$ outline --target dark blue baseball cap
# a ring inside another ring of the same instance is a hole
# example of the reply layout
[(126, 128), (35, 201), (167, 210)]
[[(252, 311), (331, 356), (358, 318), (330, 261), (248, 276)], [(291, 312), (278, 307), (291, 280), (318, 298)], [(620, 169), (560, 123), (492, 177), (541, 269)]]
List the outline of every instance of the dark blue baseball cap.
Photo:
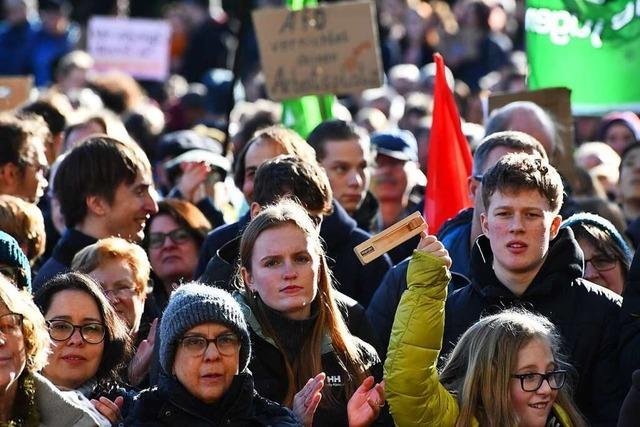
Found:
[(378, 153), (400, 160), (418, 162), (418, 153), (417, 142), (414, 136), (410, 131), (397, 129), (395, 130), (377, 132), (371, 135), (371, 143), (375, 148)]

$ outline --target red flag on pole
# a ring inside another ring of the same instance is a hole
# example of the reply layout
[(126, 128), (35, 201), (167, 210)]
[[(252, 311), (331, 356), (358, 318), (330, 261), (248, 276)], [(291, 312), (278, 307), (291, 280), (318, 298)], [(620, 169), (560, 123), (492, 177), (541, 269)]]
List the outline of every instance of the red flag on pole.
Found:
[(454, 216), (462, 209), (471, 206), (468, 196), (467, 185), (467, 180), (472, 170), (472, 157), (468, 143), (462, 132), (460, 119), (453, 96), (446, 82), (444, 62), (442, 56), (436, 52), (433, 56), (436, 66), (434, 96), (433, 117), (428, 151), (427, 172), (427, 181), (424, 212), (429, 228), (429, 234), (435, 234), (446, 220)]

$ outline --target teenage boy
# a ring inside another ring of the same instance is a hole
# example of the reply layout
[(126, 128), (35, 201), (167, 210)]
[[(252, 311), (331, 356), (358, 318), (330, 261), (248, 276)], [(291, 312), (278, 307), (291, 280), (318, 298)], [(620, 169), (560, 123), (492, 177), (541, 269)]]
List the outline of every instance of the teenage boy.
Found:
[(49, 278), (68, 269), (75, 254), (85, 247), (94, 243), (99, 239), (116, 236), (135, 242), (142, 242), (146, 222), (158, 209), (155, 199), (150, 164), (145, 154), (137, 145), (122, 142), (106, 136), (97, 136), (89, 138), (73, 148), (60, 164), (54, 177), (54, 194), (58, 201), (67, 228), (55, 247), (51, 257), (41, 268), (34, 282), (34, 291), (43, 285)]
[(482, 199), (485, 210), (480, 217), (483, 234), (475, 241), (471, 257), (471, 284), (452, 293), (446, 301), (445, 328), (442, 354), (448, 353), (462, 333), (483, 315), (509, 307), (524, 307), (548, 317), (557, 327), (562, 339), (564, 353), (576, 371), (575, 392), (576, 402), (592, 424), (615, 425), (622, 394), (617, 359), (618, 330), (617, 326), (621, 303), (619, 296), (582, 279), (584, 264), (583, 255), (570, 229), (560, 229), (561, 217), (558, 213), (563, 201), (563, 186), (559, 174), (546, 160), (522, 153), (505, 155), (482, 179)]

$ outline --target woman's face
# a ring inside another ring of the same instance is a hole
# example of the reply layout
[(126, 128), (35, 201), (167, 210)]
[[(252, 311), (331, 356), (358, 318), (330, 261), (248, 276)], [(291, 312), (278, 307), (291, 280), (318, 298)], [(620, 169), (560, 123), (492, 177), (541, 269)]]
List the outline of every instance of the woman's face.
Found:
[(623, 205), (625, 200), (640, 199), (640, 148), (635, 148), (627, 153), (621, 164), (619, 183), (619, 193)]
[(6, 305), (0, 300), (0, 390), (4, 391), (17, 386), (17, 380), (26, 367), (26, 348), (22, 331), (22, 326), (16, 317), (10, 315), (10, 311)]
[(622, 153), (627, 146), (635, 141), (635, 136), (631, 130), (625, 125), (621, 123), (612, 123), (607, 129), (605, 136), (605, 142), (613, 148), (618, 154), (622, 154)]
[[(199, 248), (196, 241), (187, 230), (181, 228), (171, 216), (162, 214), (153, 218), (150, 226), (149, 249), (149, 259), (153, 270), (160, 279), (166, 285), (170, 285), (177, 282), (182, 279), (186, 280), (190, 280), (196, 268), (198, 260)], [(162, 240), (161, 246), (153, 247), (152, 243), (156, 238), (158, 242)]]
[(304, 319), (310, 316), (310, 304), (316, 297), (318, 285), (318, 276), (320, 257), (310, 239), (302, 230), (291, 222), (263, 231), (255, 241), (251, 258), (251, 273), (243, 266), (242, 271), (244, 281), (252, 292), (257, 292), (264, 303), (271, 308), (292, 319)]
[[(51, 341), (51, 350), (47, 364), (43, 370), (43, 374), (59, 388), (70, 389), (76, 389), (96, 375), (101, 361), (104, 349), (104, 340), (97, 344), (91, 344), (85, 341), (81, 335), (80, 329), (76, 328), (70, 338), (64, 341)], [(93, 323), (104, 323), (96, 303), (90, 295), (80, 290), (63, 290), (53, 296), (50, 306), (45, 315), (46, 321), (59, 320), (64, 320), (74, 325), (81, 326)]]
[(146, 296), (144, 293), (140, 294), (136, 284), (134, 274), (127, 260), (120, 258), (106, 259), (95, 269), (89, 273), (101, 286), (117, 314), (125, 321), (129, 329), (136, 334), (140, 325), (140, 320), (144, 310), (144, 303)]
[(607, 288), (621, 296), (624, 287), (624, 281), (623, 268), (620, 261), (611, 257), (599, 250), (590, 242), (582, 238), (578, 238), (577, 241), (584, 254), (585, 267), (584, 272), (584, 278), (603, 287)]
[[(547, 419), (559, 391), (551, 389), (547, 380), (543, 380), (539, 389), (535, 391), (524, 391), (519, 378), (512, 378), (510, 385), (510, 395), (514, 409), (520, 421), (519, 427), (542, 427), (546, 425)], [(556, 366), (550, 346), (547, 342), (536, 337), (530, 341), (518, 351), (515, 375), (534, 373), (544, 374), (555, 370)]]
[[(239, 370), (239, 346), (220, 344), (220, 338), (217, 343), (213, 342), (207, 343), (206, 348), (200, 352), (196, 345), (191, 345), (187, 339), (178, 344), (173, 366), (173, 373), (181, 384), (195, 397), (204, 403), (213, 403), (221, 399), (232, 383)], [(220, 337), (228, 343), (238, 339), (228, 327), (215, 323), (204, 323), (192, 328), (185, 333), (181, 338), (200, 337), (210, 340)], [(224, 346), (224, 355), (220, 353), (218, 345)]]

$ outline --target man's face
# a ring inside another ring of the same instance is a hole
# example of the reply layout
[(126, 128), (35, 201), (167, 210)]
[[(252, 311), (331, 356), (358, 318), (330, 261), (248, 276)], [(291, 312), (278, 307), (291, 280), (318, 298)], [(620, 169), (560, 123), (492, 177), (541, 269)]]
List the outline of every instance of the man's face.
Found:
[(106, 221), (106, 225), (109, 236), (119, 236), (128, 240), (139, 242), (143, 240), (146, 221), (159, 210), (153, 195), (154, 191), (150, 177), (145, 177), (139, 174), (131, 185), (124, 182), (120, 183), (116, 190), (112, 204), (105, 203), (105, 208), (104, 217)]
[(327, 141), (324, 146), (325, 157), (320, 163), (327, 173), (334, 197), (351, 216), (356, 211), (363, 201), (370, 182), (370, 169), (367, 161), (368, 153), (358, 139), (337, 141)]
[(371, 189), (378, 201), (383, 202), (401, 201), (405, 196), (408, 190), (407, 161), (397, 159), (379, 153), (376, 158), (376, 162), (372, 182)]
[(493, 265), (494, 269), (511, 274), (526, 275), (535, 274), (543, 264), (548, 251), (550, 241), (557, 235), (561, 221), (561, 217), (551, 211), (549, 203), (539, 191), (531, 189), (505, 193), (497, 191), (491, 196), (487, 211), (481, 215), (481, 224), (483, 233), (489, 238), (494, 257)]
[(43, 196), (44, 191), (48, 184), (46, 177), (48, 169), (48, 164), (43, 145), (39, 141), (30, 144), (23, 156), (23, 166), (17, 172), (16, 188), (13, 195), (21, 198), (31, 203), (37, 203), (39, 199)]
[(281, 154), (285, 154), (285, 151), (283, 147), (271, 140), (267, 139), (261, 139), (252, 144), (247, 150), (245, 158), (245, 173), (242, 191), (248, 203), (253, 202), (253, 197), (254, 179), (257, 168), (266, 161), (274, 158)]

